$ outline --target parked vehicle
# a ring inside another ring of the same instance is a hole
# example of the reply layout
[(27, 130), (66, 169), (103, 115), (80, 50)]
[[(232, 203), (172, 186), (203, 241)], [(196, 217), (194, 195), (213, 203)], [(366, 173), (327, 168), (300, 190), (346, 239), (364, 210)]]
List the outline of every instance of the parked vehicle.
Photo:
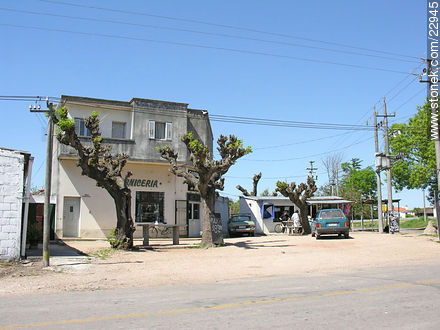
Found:
[(319, 239), (321, 235), (334, 234), (338, 234), (338, 236), (344, 235), (345, 238), (349, 238), (349, 222), (346, 217), (342, 210), (338, 209), (324, 209), (319, 212), (317, 216), (312, 222), (312, 237), (316, 237), (316, 239)]
[(252, 217), (248, 214), (234, 214), (236, 215), (232, 215), (228, 222), (228, 228), (229, 236), (232, 237), (235, 235), (240, 234), (247, 234), (250, 236), (254, 236), (255, 230), (255, 222), (250, 218)]

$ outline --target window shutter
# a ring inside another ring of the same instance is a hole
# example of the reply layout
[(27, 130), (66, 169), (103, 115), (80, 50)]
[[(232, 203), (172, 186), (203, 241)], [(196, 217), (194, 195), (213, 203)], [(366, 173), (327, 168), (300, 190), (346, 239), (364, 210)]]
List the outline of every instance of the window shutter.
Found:
[(148, 124), (149, 137), (150, 139), (154, 139), (155, 137), (155, 121), (149, 121)]
[(166, 123), (166, 139), (168, 140), (172, 140), (172, 123)]

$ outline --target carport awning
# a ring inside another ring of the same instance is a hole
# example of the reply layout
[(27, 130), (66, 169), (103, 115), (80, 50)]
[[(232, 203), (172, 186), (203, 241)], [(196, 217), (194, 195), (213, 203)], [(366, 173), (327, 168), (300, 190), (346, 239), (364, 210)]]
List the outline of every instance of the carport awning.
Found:
[(348, 200), (342, 199), (322, 199), (320, 200), (307, 200), (307, 204), (311, 205), (322, 204), (350, 204), (354, 202)]

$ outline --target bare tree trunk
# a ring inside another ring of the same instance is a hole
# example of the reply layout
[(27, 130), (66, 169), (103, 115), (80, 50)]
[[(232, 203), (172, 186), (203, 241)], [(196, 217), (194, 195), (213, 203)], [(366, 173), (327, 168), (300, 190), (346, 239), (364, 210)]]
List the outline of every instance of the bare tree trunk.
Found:
[(311, 232), (310, 223), (309, 225), (308, 216), (308, 212), (309, 208), (307, 204), (302, 205), (298, 206), (300, 209), (300, 220), (302, 228), (302, 234), (305, 235), (310, 234)]
[(213, 240), (212, 229), (212, 225), (211, 221), (212, 221), (214, 215), (215, 203), (215, 194), (209, 194), (207, 198), (203, 198), (203, 195), (201, 195), (202, 213), (202, 228), (203, 226), (201, 246), (206, 247), (211, 247), (215, 246)]
[(133, 248), (133, 233), (135, 230), (134, 224), (131, 215), (131, 194), (126, 192), (125, 189), (121, 191), (116, 191), (111, 194), (115, 204), (116, 209), (117, 223), (116, 229), (115, 233), (116, 237), (120, 242), (119, 246), (114, 247), (121, 248)]

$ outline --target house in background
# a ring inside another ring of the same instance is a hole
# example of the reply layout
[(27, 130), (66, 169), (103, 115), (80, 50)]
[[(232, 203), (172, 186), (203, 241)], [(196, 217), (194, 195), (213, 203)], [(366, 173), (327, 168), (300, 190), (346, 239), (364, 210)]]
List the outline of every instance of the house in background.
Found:
[(411, 211), (406, 208), (402, 207), (393, 207), (393, 211), (398, 213), (400, 219), (404, 219), (408, 216), (406, 215), (415, 215), (415, 213)]
[[(240, 196), (239, 200), (240, 214), (250, 214), (256, 225), (255, 234), (268, 234), (274, 232), (274, 228), (282, 214), (286, 211), (290, 217), (294, 211), (299, 209), (289, 198), (281, 196)], [(309, 217), (315, 217), (318, 210), (325, 208), (341, 208), (345, 213), (349, 211), (352, 202), (337, 196), (317, 196), (310, 198), (306, 201), (310, 208), (309, 213)]]
[[(199, 139), (213, 152), (213, 136), (207, 111), (188, 108), (188, 104), (135, 98), (128, 102), (62, 95), (58, 107), (66, 106), (70, 116), (75, 122), (76, 131), (82, 143), (91, 144), (90, 134), (85, 126), (85, 121), (92, 112), (96, 111), (99, 117), (103, 143), (112, 146), (112, 153), (122, 152), (128, 154), (129, 158), (124, 170), (134, 173), (127, 183), (132, 193), (132, 216), (135, 222), (153, 222), (157, 219), (162, 222), (182, 225), (180, 235), (190, 237), (199, 237), (201, 232), (201, 209), (200, 196), (183, 183), (183, 178), (177, 177), (169, 171), (170, 166), (168, 162), (160, 157), (160, 153), (155, 149), (168, 145), (178, 152), (178, 164), (190, 164), (189, 154), (185, 145), (180, 139), (188, 132), (192, 132), (195, 138)], [(56, 200), (55, 232), (59, 238), (75, 237), (80, 238), (105, 238), (116, 225), (116, 213), (114, 203), (107, 191), (97, 186), (95, 181), (81, 174), (80, 168), (76, 166), (77, 154), (73, 148), (60, 144), (55, 138), (54, 147), (52, 193)], [(141, 238), (142, 230), (136, 230), (135, 237)]]
[(4, 148), (0, 148), (0, 260), (16, 260), (25, 255), (27, 226), (27, 221), (28, 203), (30, 190), (33, 159), (29, 152), (15, 150)]
[(289, 217), (297, 208), (290, 199), (282, 196), (240, 196), (239, 199), (240, 214), (250, 214), (252, 219), (256, 223), (255, 234), (268, 234), (274, 232), (274, 228), (277, 223), (280, 216), (287, 210)]

